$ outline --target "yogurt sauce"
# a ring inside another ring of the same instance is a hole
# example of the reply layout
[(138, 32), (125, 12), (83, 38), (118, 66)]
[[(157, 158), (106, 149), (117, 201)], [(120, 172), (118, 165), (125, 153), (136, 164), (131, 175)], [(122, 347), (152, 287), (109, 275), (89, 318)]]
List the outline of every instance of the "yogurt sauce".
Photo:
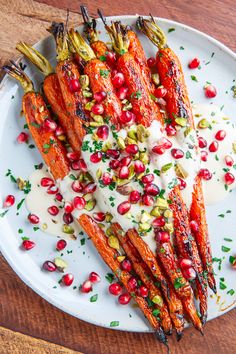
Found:
[[(233, 166), (229, 168), (225, 163), (225, 156), (230, 155), (234, 159), (233, 143), (236, 139), (236, 131), (232, 123), (219, 108), (212, 105), (199, 105), (194, 108), (194, 117), (198, 135), (205, 139), (208, 145), (205, 149), (208, 153), (207, 161), (201, 161), (196, 132), (180, 128), (175, 137), (165, 137), (161, 127), (159, 123), (155, 121), (148, 130), (149, 136), (146, 141), (138, 144), (140, 150), (151, 156), (151, 160), (147, 166), (146, 173), (154, 173), (154, 182), (159, 188), (162, 194), (156, 198), (156, 203), (161, 205), (160, 209), (162, 213), (169, 211), (168, 200), (168, 194), (178, 182), (177, 176), (182, 177), (186, 183), (186, 188), (182, 191), (185, 202), (189, 206), (191, 202), (191, 198), (195, 177), (201, 168), (207, 168), (212, 174), (212, 179), (203, 182), (206, 204), (212, 204), (221, 201), (234, 188), (236, 183), (226, 187), (224, 181), (224, 176), (227, 170), (234, 174), (235, 170)], [(131, 204), (131, 210), (124, 215), (120, 215), (117, 210), (117, 206), (121, 203), (128, 200), (128, 196), (120, 193), (112, 185), (104, 186), (101, 180), (101, 174), (108, 171), (112, 176), (114, 171), (109, 168), (109, 159), (104, 159), (97, 163), (90, 162), (91, 151), (95, 145), (92, 134), (87, 134), (84, 139), (85, 144), (81, 155), (87, 164), (88, 170), (97, 186), (95, 193), (89, 197), (96, 201), (96, 205), (92, 211), (74, 209), (72, 213), (76, 219), (83, 212), (92, 214), (98, 211), (114, 215), (112, 221), (118, 221), (125, 231), (135, 226), (151, 249), (155, 251), (154, 233), (150, 223), (159, 215), (151, 215), (154, 206)], [(47, 211), (48, 206), (55, 204), (54, 196), (47, 194), (39, 185), (42, 177), (49, 174), (42, 170), (36, 170), (30, 178), (32, 189), (27, 198), (27, 206), (30, 211), (39, 216), (42, 223), (48, 224), (45, 232), (64, 237), (65, 235), (62, 231), (62, 210), (56, 217), (52, 217)], [(61, 181), (57, 181), (61, 193), (65, 201), (72, 201), (77, 194), (70, 188), (74, 178), (78, 176), (77, 171), (72, 171), (69, 175)], [(226, 130), (226, 136), (224, 140), (219, 142), (219, 148), (214, 154), (208, 151), (209, 144), (213, 141), (218, 130)], [(115, 133), (110, 130), (107, 141), (103, 142), (103, 147), (109, 140), (110, 148), (116, 148), (118, 136), (125, 139), (127, 135), (127, 129)], [(167, 149), (163, 155), (159, 155), (151, 153), (153, 147), (163, 143), (164, 137), (173, 143), (171, 147)], [(143, 185), (138, 179), (132, 179), (128, 185), (133, 189), (143, 193)], [(174, 159), (171, 153), (172, 148), (179, 149), (183, 152), (184, 157), (180, 159)], [(165, 214), (167, 231), (173, 231), (171, 213)], [(202, 129), (198, 128), (200, 121), (204, 118), (209, 123), (209, 127)], [(74, 222), (73, 226), (76, 234), (80, 231)], [(129, 127), (129, 131), (133, 129), (134, 127)]]

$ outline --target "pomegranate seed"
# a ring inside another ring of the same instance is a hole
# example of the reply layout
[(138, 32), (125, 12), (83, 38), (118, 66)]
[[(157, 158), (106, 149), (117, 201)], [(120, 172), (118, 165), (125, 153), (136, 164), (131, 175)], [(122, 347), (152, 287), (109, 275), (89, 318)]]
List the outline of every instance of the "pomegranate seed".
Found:
[(165, 129), (168, 136), (175, 136), (177, 132), (175, 128), (174, 126), (173, 128), (173, 126), (169, 124), (170, 125), (167, 125)]
[(207, 169), (200, 169), (199, 174), (198, 174), (202, 179), (206, 180), (210, 180), (212, 177), (212, 173)]
[(120, 160), (120, 165), (123, 166), (129, 166), (132, 160), (133, 159), (129, 156), (127, 156), (125, 157)]
[(150, 69), (151, 68), (156, 64), (156, 59), (154, 57), (150, 57), (149, 59), (148, 57), (147, 63)]
[(47, 271), (52, 272), (56, 271), (57, 267), (56, 266), (53, 262), (49, 261), (45, 261), (43, 264), (43, 269)]
[(22, 132), (18, 135), (17, 140), (17, 142), (20, 144), (28, 142), (29, 137), (27, 133), (23, 132)]
[(179, 187), (180, 191), (181, 190), (185, 189), (187, 185), (185, 181), (183, 179), (179, 178), (178, 177)]
[(121, 294), (118, 299), (118, 301), (121, 305), (125, 305), (129, 303), (131, 299), (131, 296), (127, 293), (123, 293), (125, 294)]
[(97, 187), (95, 183), (91, 182), (89, 183), (84, 187), (83, 192), (85, 194), (90, 193), (94, 193)]
[(106, 97), (107, 96), (106, 92), (102, 91), (94, 94), (94, 98), (97, 103), (101, 103)]
[(125, 271), (130, 272), (132, 270), (132, 266), (130, 261), (128, 259), (124, 259), (121, 263), (121, 269)]
[(84, 160), (82, 159), (81, 159), (77, 161), (78, 167), (78, 169), (82, 171), (82, 172), (86, 172), (87, 170), (87, 166)]
[(122, 290), (122, 288), (120, 284), (118, 283), (114, 283), (109, 286), (109, 290), (110, 294), (115, 295), (113, 296), (117, 296), (121, 294)]
[(128, 111), (122, 111), (120, 118), (121, 123), (131, 125), (135, 122), (136, 116), (132, 112)]
[(97, 283), (101, 281), (101, 279), (99, 275), (95, 272), (91, 272), (89, 276), (89, 281), (91, 281), (93, 283)]
[(68, 225), (71, 224), (74, 220), (74, 219), (71, 213), (64, 213), (63, 216), (63, 221), (66, 222), (64, 223)]
[(164, 86), (160, 86), (156, 88), (154, 92), (154, 95), (158, 98), (162, 98), (166, 95), (167, 91), (166, 88), (162, 87)]
[(129, 177), (129, 170), (127, 166), (122, 166), (119, 171), (119, 175), (118, 173), (120, 179), (125, 179)]
[(160, 191), (157, 185), (153, 184), (147, 184), (144, 189), (144, 192), (149, 195), (155, 196), (158, 195)]
[(115, 64), (116, 60), (116, 54), (113, 52), (108, 52), (106, 55), (106, 61), (109, 66), (113, 66)]
[(97, 163), (101, 161), (102, 159), (102, 154), (99, 150), (98, 152), (96, 152), (90, 155), (90, 161), (94, 163)]
[(181, 269), (187, 269), (191, 267), (192, 267), (192, 261), (189, 259), (187, 259), (183, 258), (182, 260), (181, 258), (180, 265)]
[(160, 145), (156, 145), (158, 146), (154, 146), (152, 149), (152, 152), (156, 154), (161, 155), (165, 153), (165, 149), (164, 146)]
[(159, 145), (161, 145), (166, 149), (168, 149), (172, 147), (172, 142), (164, 137), (161, 139), (161, 144)]
[(190, 222), (190, 227), (192, 232), (194, 233), (198, 232), (199, 228), (199, 226), (197, 222), (198, 221), (192, 220)]
[(74, 281), (74, 277), (73, 274), (69, 273), (68, 273), (64, 275), (63, 275), (62, 279), (62, 283), (66, 286), (70, 286), (73, 282)]
[(35, 242), (28, 240), (24, 240), (22, 243), (22, 247), (23, 249), (28, 251), (29, 250), (30, 250), (35, 247), (36, 243), (35, 245)]
[(59, 213), (59, 210), (57, 206), (52, 206), (47, 209), (47, 210), (50, 215), (55, 216)]
[(86, 203), (85, 199), (82, 197), (76, 196), (78, 197), (75, 197), (73, 201), (74, 205), (75, 208), (79, 210), (81, 210), (85, 207)]
[(159, 228), (164, 226), (165, 224), (165, 220), (163, 216), (158, 216), (160, 217), (155, 218), (152, 222), (153, 227), (155, 228)]
[(151, 206), (153, 205), (155, 201), (153, 197), (150, 195), (144, 194), (142, 198), (142, 203), (147, 206)]
[(107, 125), (102, 125), (104, 126), (100, 126), (97, 130), (96, 135), (102, 140), (106, 140), (108, 137), (109, 133), (109, 129)]
[(44, 121), (43, 126), (46, 132), (52, 132), (56, 131), (57, 127), (57, 123), (53, 120), (49, 118), (46, 118)]
[(74, 93), (80, 90), (80, 84), (78, 79), (71, 79), (69, 83), (69, 87), (71, 92)]
[(134, 144), (130, 144), (126, 146), (125, 150), (127, 153), (128, 154), (133, 155), (137, 154), (139, 150), (138, 145)]
[(208, 98), (213, 98), (217, 95), (217, 91), (215, 87), (214, 86), (209, 84), (210, 85), (206, 85), (204, 88), (205, 92), (205, 96)]
[(111, 160), (109, 163), (109, 167), (114, 170), (116, 170), (120, 165), (120, 161), (116, 160)]
[(233, 166), (234, 162), (233, 158), (231, 156), (227, 155), (226, 157), (225, 155), (225, 161), (226, 165), (230, 167)]
[(75, 180), (75, 182), (74, 180), (71, 186), (72, 190), (77, 193), (80, 192), (84, 191), (83, 190), (83, 186), (82, 184), (79, 180)]
[(90, 280), (86, 280), (81, 286), (80, 291), (83, 293), (88, 293), (92, 291), (93, 290), (92, 288), (92, 284)]
[(46, 177), (44, 177), (42, 178), (40, 183), (42, 187), (45, 187), (54, 186), (55, 184), (53, 180), (53, 179)]
[(136, 204), (134, 203), (136, 203), (140, 200), (141, 196), (141, 194), (136, 190), (133, 191), (132, 190), (129, 196), (129, 199), (130, 203)]
[(195, 57), (195, 58), (190, 61), (188, 65), (190, 69), (194, 69), (198, 68), (200, 64), (200, 60), (199, 59)]
[(182, 150), (178, 149), (172, 149), (171, 152), (172, 156), (176, 159), (179, 159), (184, 157), (184, 152)]
[(56, 245), (56, 249), (59, 251), (63, 250), (67, 245), (67, 244), (66, 240), (62, 239), (58, 241)]
[(48, 186), (46, 193), (47, 191), (47, 194), (53, 195), (58, 193), (59, 189), (54, 185), (49, 187)]
[(138, 290), (138, 295), (144, 298), (146, 298), (148, 295), (148, 290), (145, 286), (141, 285)]
[(78, 154), (74, 152), (68, 152), (67, 154), (67, 158), (72, 161), (76, 161), (78, 158)]
[(63, 196), (59, 193), (58, 192), (55, 196), (55, 199), (60, 202), (63, 200)]
[(218, 146), (219, 146), (217, 141), (213, 141), (209, 146), (209, 151), (212, 152), (216, 152), (218, 150)]
[(130, 210), (131, 206), (131, 204), (127, 201), (123, 201), (125, 202), (120, 203), (117, 208), (117, 210), (120, 215), (124, 215), (125, 214)]
[(71, 213), (74, 209), (74, 207), (72, 203), (70, 202), (65, 202), (64, 209), (66, 213)]
[(119, 88), (124, 85), (125, 81), (124, 75), (122, 73), (118, 72), (112, 77), (112, 82), (115, 88)]
[(202, 137), (198, 137), (198, 144), (199, 148), (203, 148), (207, 147), (207, 141)]
[(64, 129), (63, 131), (62, 127), (58, 126), (56, 129), (55, 134), (56, 136), (60, 136), (64, 134)]
[(156, 234), (156, 238), (157, 242), (163, 243), (171, 241), (170, 240), (170, 236), (169, 232), (165, 231), (158, 231)]
[(154, 180), (154, 175), (152, 174), (148, 174), (144, 176), (143, 176), (141, 180), (144, 184), (152, 183)]
[(114, 149), (109, 149), (106, 151), (106, 155), (114, 159), (118, 159), (120, 155), (120, 152), (118, 150)]
[(128, 88), (123, 86), (124, 87), (121, 87), (118, 89), (116, 95), (117, 93), (117, 96), (120, 100), (124, 100), (126, 97), (128, 92)]
[(93, 217), (96, 221), (101, 222), (105, 220), (106, 214), (102, 212), (95, 212), (97, 213), (93, 213)]
[(207, 151), (201, 151), (201, 160), (205, 162), (207, 161), (208, 154)]
[(113, 180), (111, 175), (107, 172), (105, 172), (102, 176), (102, 181), (104, 185), (109, 185), (111, 184)]
[(8, 195), (5, 199), (4, 203), (3, 204), (3, 208), (8, 208), (14, 205), (15, 201), (15, 197), (12, 195)]
[(134, 163), (134, 169), (135, 173), (140, 174), (138, 173), (143, 173), (145, 170), (146, 169), (144, 164), (140, 160), (136, 160)]
[(220, 130), (216, 133), (215, 138), (219, 141), (225, 140), (224, 139), (226, 135), (226, 131), (224, 130)]
[(234, 183), (235, 179), (234, 175), (232, 173), (228, 172), (224, 175), (225, 184), (226, 183), (228, 185), (230, 185)]
[(104, 112), (104, 107), (100, 104), (94, 104), (91, 110), (93, 114), (98, 115), (102, 115)]
[(183, 274), (186, 279), (188, 280), (192, 280), (196, 278), (196, 274), (195, 270), (191, 267), (187, 269), (185, 269), (183, 270)]
[(29, 214), (28, 217), (29, 222), (33, 224), (38, 224), (39, 222), (39, 217), (34, 214)]
[(137, 288), (138, 284), (137, 279), (136, 278), (132, 276), (129, 280), (128, 283), (128, 284), (131, 289), (131, 290), (135, 290)]

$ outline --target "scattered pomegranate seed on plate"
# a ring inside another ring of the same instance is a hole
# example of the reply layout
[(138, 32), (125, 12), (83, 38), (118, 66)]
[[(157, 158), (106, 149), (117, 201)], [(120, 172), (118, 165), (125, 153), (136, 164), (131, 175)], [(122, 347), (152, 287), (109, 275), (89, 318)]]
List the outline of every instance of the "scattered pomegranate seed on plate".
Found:
[(198, 68), (200, 64), (200, 60), (196, 57), (194, 58), (189, 62), (188, 66), (190, 69), (194, 69)]
[(87, 280), (81, 285), (80, 290), (82, 293), (88, 293), (92, 291), (93, 290), (91, 281), (89, 280)]
[(215, 87), (213, 85), (209, 84), (204, 87), (205, 95), (208, 98), (213, 98), (217, 95), (217, 91)]
[(56, 245), (56, 249), (59, 251), (62, 251), (67, 245), (67, 244), (66, 240), (62, 239), (58, 241)]
[(129, 303), (131, 299), (131, 296), (127, 293), (123, 293), (125, 294), (121, 294), (118, 299), (118, 301), (121, 305), (125, 305)]
[(3, 208), (8, 208), (14, 205), (15, 201), (15, 197), (12, 195), (8, 195), (5, 199), (3, 203)]
[(69, 273), (68, 273), (64, 275), (63, 275), (62, 279), (62, 283), (66, 286), (70, 286), (73, 282), (74, 281), (74, 277), (73, 274)]
[(43, 269), (47, 271), (52, 272), (56, 271), (57, 267), (56, 267), (55, 263), (54, 263), (50, 261), (45, 261), (43, 264)]
[(39, 221), (39, 217), (34, 214), (29, 214), (28, 217), (29, 222), (33, 224), (38, 224), (40, 220)]
[(91, 272), (89, 276), (89, 281), (90, 281), (95, 284), (96, 283), (100, 282), (101, 280), (100, 276), (95, 272)]
[(17, 141), (20, 145), (21, 144), (28, 142), (29, 138), (28, 134), (24, 132), (22, 132), (18, 135), (17, 140)]
[(122, 290), (122, 286), (118, 283), (114, 283), (109, 286), (109, 290), (110, 294), (115, 295), (113, 296), (117, 296), (121, 294)]
[(35, 242), (34, 242), (30, 240), (24, 240), (22, 243), (22, 247), (23, 249), (28, 251), (29, 250), (30, 250), (36, 246)]

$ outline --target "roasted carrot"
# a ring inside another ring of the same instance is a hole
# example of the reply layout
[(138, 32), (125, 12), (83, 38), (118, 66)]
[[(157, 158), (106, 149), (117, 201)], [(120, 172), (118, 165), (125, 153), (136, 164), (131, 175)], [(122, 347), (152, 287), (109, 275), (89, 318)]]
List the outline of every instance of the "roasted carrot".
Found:
[(162, 116), (160, 111), (158, 107), (152, 99), (142, 76), (142, 73), (139, 66), (136, 62), (132, 54), (128, 52), (129, 43), (129, 39), (126, 32), (122, 32), (121, 26), (119, 22), (115, 22), (110, 26), (105, 26), (112, 40), (113, 48), (120, 56), (117, 61), (116, 67), (118, 71), (122, 72), (125, 78), (126, 85), (128, 89), (128, 96), (130, 101), (132, 105), (132, 112), (136, 115), (136, 119), (137, 123), (141, 124), (147, 127), (151, 125), (152, 121), (157, 119), (162, 122)]
[(84, 70), (85, 74), (89, 75), (90, 84), (93, 94), (100, 92), (106, 92), (106, 97), (103, 102), (105, 114), (105, 117), (111, 121), (115, 125), (119, 128), (119, 120), (121, 113), (121, 104), (120, 100), (116, 96), (115, 90), (112, 84), (110, 71), (106, 64), (96, 58), (93, 51), (78, 32), (76, 32), (71, 28), (69, 35), (71, 41), (78, 55), (80, 55), (86, 62)]
[[(17, 44), (16, 48), (30, 60), (45, 76), (43, 84), (43, 89), (47, 100), (50, 105), (52, 110), (57, 117), (60, 124), (63, 130), (67, 132), (68, 141), (74, 151), (80, 154), (80, 149), (81, 145), (78, 138), (77, 134), (72, 123), (70, 115), (67, 112), (61, 90), (57, 75), (55, 73), (48, 60), (40, 53), (37, 50), (23, 42)], [(80, 133), (82, 135), (85, 133), (82, 130)]]
[(31, 134), (46, 164), (49, 168), (55, 180), (63, 178), (69, 173), (69, 164), (66, 155), (65, 148), (55, 135), (53, 132), (48, 132), (44, 127), (44, 121), (46, 118), (50, 118), (50, 113), (41, 95), (35, 92), (32, 82), (19, 66), (12, 62), (11, 61), (12, 66), (4, 66), (3, 69), (11, 76), (20, 82), (24, 90), (24, 95), (22, 99), (22, 108)]
[(163, 328), (166, 334), (170, 334), (172, 330), (171, 320), (169, 315), (168, 310), (162, 298), (162, 295), (159, 289), (155, 285), (155, 280), (152, 275), (152, 274), (144, 262), (135, 248), (129, 240), (127, 235), (124, 232), (118, 223), (114, 223), (112, 226), (112, 230), (119, 240), (121, 245), (132, 264), (135, 271), (140, 278), (144, 285), (148, 288), (151, 300), (156, 296), (161, 300), (156, 306), (157, 309), (160, 310), (160, 317)]
[[(125, 271), (121, 271), (119, 264), (116, 258), (118, 253), (113, 248), (109, 247), (106, 236), (103, 231), (93, 219), (85, 214), (84, 214), (79, 217), (78, 221), (81, 226), (90, 238), (94, 244), (99, 253), (102, 257), (105, 262), (111, 269), (117, 277), (123, 284), (126, 288), (129, 293), (133, 293), (133, 290), (130, 286), (128, 282), (131, 276), (129, 272)], [(140, 295), (136, 295), (132, 297), (137, 303), (144, 314), (147, 318), (154, 329), (156, 334), (158, 338), (162, 343), (166, 344), (167, 342), (165, 335), (158, 321), (149, 308), (147, 303)]]

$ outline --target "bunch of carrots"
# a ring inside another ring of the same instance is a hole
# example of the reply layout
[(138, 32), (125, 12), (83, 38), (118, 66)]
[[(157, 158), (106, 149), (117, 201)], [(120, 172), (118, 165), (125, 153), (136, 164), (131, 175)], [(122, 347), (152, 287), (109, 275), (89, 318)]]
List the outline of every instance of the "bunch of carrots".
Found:
[[(73, 29), (68, 30), (62, 23), (53, 23), (49, 30), (55, 38), (57, 51), (57, 64), (55, 70), (50, 64), (38, 51), (24, 43), (17, 44), (17, 49), (27, 57), (45, 76), (43, 87), (43, 95), (35, 91), (31, 81), (15, 62), (3, 68), (9, 75), (20, 81), (25, 93), (22, 100), (23, 111), (32, 136), (44, 160), (55, 180), (65, 178), (70, 172), (71, 167), (84, 173), (86, 166), (80, 155), (83, 139), (89, 127), (97, 127), (99, 122), (95, 120), (96, 114), (90, 115), (88, 109), (89, 100), (95, 97), (103, 99), (104, 114), (117, 129), (124, 127), (134, 115), (137, 123), (149, 128), (153, 120), (158, 120), (166, 130), (173, 131), (178, 124), (176, 117), (181, 117), (187, 127), (194, 129), (193, 117), (181, 65), (176, 55), (167, 45), (165, 36), (152, 17), (149, 19), (137, 18), (137, 27), (158, 47), (155, 63), (161, 84), (166, 90), (165, 100), (166, 104), (164, 109), (153, 97), (155, 87), (145, 54), (137, 35), (132, 29), (117, 22), (108, 25), (99, 11), (112, 43), (112, 49), (99, 39), (96, 29), (96, 21), (88, 16), (86, 8), (82, 7), (82, 13), (84, 20), (84, 32), (88, 42), (77, 32)], [(126, 258), (132, 266), (132, 270), (121, 268), (118, 250), (110, 247), (107, 236), (97, 222), (85, 212), (78, 218), (78, 222), (91, 239), (103, 259), (136, 302), (154, 330), (159, 340), (167, 345), (167, 336), (175, 329), (178, 339), (182, 337), (184, 326), (184, 315), (202, 333), (207, 317), (207, 286), (216, 292), (202, 190), (201, 179), (197, 176), (195, 182), (190, 211), (185, 205), (178, 185), (173, 188), (169, 195), (174, 223), (174, 248), (169, 238), (162, 240), (160, 229), (156, 233), (156, 255), (151, 251), (134, 227), (125, 233), (118, 223), (111, 223), (111, 229), (119, 241)], [(127, 95), (132, 105), (131, 114), (124, 114), (122, 106), (122, 91), (115, 90), (114, 83), (113, 69), (118, 80), (121, 72), (125, 80)], [(179, 266), (179, 259), (189, 259), (196, 273), (196, 278), (190, 282), (183, 274)], [(144, 297), (131, 286), (130, 280), (135, 272), (136, 278), (148, 289), (148, 297)], [(199, 313), (194, 302), (194, 295), (199, 301)], [(61, 129), (55, 129), (54, 115)], [(139, 92), (142, 97), (140, 101), (133, 92)], [(167, 116), (168, 126), (163, 122)], [(47, 108), (46, 102), (50, 104), (51, 110)], [(70, 145), (71, 151), (66, 150)]]

